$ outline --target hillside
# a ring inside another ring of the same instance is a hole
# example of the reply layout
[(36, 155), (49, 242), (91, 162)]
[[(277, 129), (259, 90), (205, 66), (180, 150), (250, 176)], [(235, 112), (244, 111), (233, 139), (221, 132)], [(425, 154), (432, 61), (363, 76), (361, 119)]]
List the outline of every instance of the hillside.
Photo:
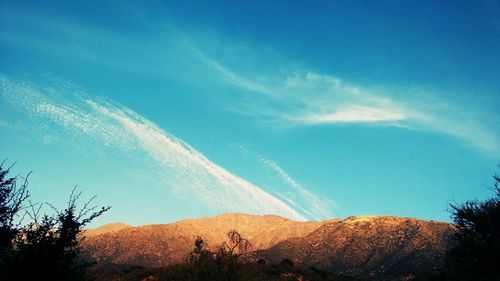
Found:
[(410, 218), (386, 217), (351, 217), (341, 221), (329, 222), (306, 236), (289, 239), (258, 253), (271, 262), (278, 262), (285, 258), (290, 258), (296, 263), (305, 266), (313, 266), (335, 273), (362, 278), (371, 278), (375, 277), (394, 280), (398, 277), (414, 275), (418, 273), (432, 273), (444, 265), (444, 255), (448, 237), (453, 231), (453, 227), (448, 223), (424, 221)]
[(119, 222), (115, 223), (112, 223), (108, 224), (92, 229), (85, 230), (84, 236), (89, 237), (107, 233), (114, 233), (126, 228), (132, 227), (132, 226)]
[(226, 235), (229, 230), (236, 230), (249, 239), (253, 246), (254, 258), (261, 257), (274, 264), (288, 257), (298, 266), (313, 267), (339, 274), (363, 278), (399, 278), (422, 272), (431, 272), (442, 265), (448, 236), (454, 228), (448, 223), (426, 221), (410, 218), (388, 217), (350, 217), (343, 220), (339, 219), (313, 222), (299, 222), (272, 215), (261, 216), (242, 214), (225, 214), (210, 218), (190, 219), (163, 225), (149, 225), (137, 227), (125, 227), (121, 229), (108, 228), (109, 232), (103, 231), (99, 234), (89, 236), (84, 243), (85, 252), (98, 261), (98, 265), (137, 265), (149, 267), (162, 266), (184, 262), (187, 255), (193, 248), (193, 242), (200, 235), (213, 249), (227, 240)]
[[(259, 250), (266, 249), (282, 241), (295, 237), (304, 237), (328, 221), (312, 222), (299, 222), (272, 215), (266, 215), (262, 216), (230, 213), (210, 218), (190, 219), (183, 220), (175, 223), (162, 225), (149, 225), (137, 227), (129, 227), (116, 231), (102, 232), (98, 235), (89, 236), (84, 242), (85, 251), (101, 264), (129, 264), (145, 266), (160, 266), (173, 263), (183, 262), (193, 247), (195, 239), (200, 236), (214, 249), (227, 240), (227, 233), (232, 230), (236, 230), (243, 234), (252, 243), (252, 250)], [(96, 233), (90, 229), (89, 233)]]

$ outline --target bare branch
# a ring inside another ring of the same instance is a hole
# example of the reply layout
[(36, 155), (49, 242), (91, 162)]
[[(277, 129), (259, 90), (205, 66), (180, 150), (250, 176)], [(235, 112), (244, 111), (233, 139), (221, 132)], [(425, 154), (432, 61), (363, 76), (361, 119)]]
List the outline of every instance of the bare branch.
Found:
[(91, 212), (97, 208), (97, 206), (94, 206), (89, 208), (89, 206), (97, 196), (98, 195), (94, 195), (93, 197), (86, 202), (79, 212), (78, 216), (76, 217), (79, 219)]
[[(40, 212), (43, 205), (43, 203), (37, 203), (33, 204), (30, 200), (29, 203), (29, 207), (31, 211), (32, 212), (28, 211), (27, 212), (28, 215), (36, 226), (37, 225), (39, 224), (39, 220), (38, 222)], [(35, 209), (35, 205), (36, 207), (38, 204), (38, 209)]]

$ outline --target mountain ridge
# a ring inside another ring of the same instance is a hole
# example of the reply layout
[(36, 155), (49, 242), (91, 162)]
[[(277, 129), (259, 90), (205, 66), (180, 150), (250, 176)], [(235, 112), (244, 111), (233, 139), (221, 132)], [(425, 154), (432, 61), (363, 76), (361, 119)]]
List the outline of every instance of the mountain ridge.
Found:
[(115, 265), (136, 265), (150, 267), (156, 267), (185, 262), (187, 256), (194, 247), (195, 238), (202, 237), (212, 251), (227, 240), (226, 233), (235, 229), (250, 241), (253, 261), (260, 258), (275, 263), (287, 258), (297, 264), (355, 277), (369, 278), (375, 276), (395, 278), (425, 271), (432, 271), (442, 266), (449, 235), (455, 230), (451, 224), (444, 222), (438, 222), (392, 216), (352, 216), (342, 219), (333, 219), (321, 221), (296, 221), (274, 215), (252, 215), (240, 213), (229, 213), (211, 217), (204, 217), (196, 219), (187, 219), (167, 224), (158, 224), (133, 227), (121, 224), (114, 228), (101, 227), (99, 234), (90, 236), (84, 240), (84, 252), (97, 261), (98, 266)]

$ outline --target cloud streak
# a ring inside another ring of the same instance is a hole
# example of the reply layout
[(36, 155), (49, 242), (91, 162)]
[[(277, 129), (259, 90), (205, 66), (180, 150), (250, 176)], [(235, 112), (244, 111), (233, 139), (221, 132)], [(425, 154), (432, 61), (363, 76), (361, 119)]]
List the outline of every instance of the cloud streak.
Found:
[(328, 198), (323, 198), (310, 191), (310, 189), (301, 184), (280, 166), (277, 162), (262, 154), (254, 151), (244, 144), (237, 143), (231, 146), (244, 156), (247, 161), (256, 164), (254, 170), (262, 169), (261, 179), (266, 179), (267, 181), (264, 185), (269, 187), (272, 191), (272, 193), (277, 195), (281, 199), (293, 208), (306, 215), (306, 217), (316, 220), (328, 219), (334, 217), (334, 211), (340, 208), (335, 201)]
[(305, 220), (308, 214), (295, 210), (292, 206), (273, 196), (261, 188), (215, 164), (198, 151), (179, 139), (169, 134), (151, 122), (142, 117), (130, 109), (118, 104), (101, 100), (91, 99), (80, 93), (76, 98), (52, 100), (44, 89), (34, 88), (29, 85), (12, 81), (4, 76), (0, 76), (0, 97), (12, 106), (28, 114), (34, 118), (50, 121), (64, 128), (69, 132), (87, 136), (99, 141), (108, 146), (116, 147), (125, 150), (138, 150), (147, 155), (154, 165), (160, 168), (168, 186), (180, 195), (184, 194), (197, 199), (204, 204), (216, 210), (238, 212), (247, 212), (261, 214), (272, 213), (299, 220)]
[(262, 155), (258, 155), (258, 161), (268, 169), (277, 174), (284, 183), (292, 189), (284, 192), (277, 192), (278, 195), (294, 207), (316, 220), (317, 220), (333, 217), (332, 206), (337, 206), (337, 204), (331, 200), (327, 199), (322, 199), (314, 194), (290, 176), (279, 164), (272, 160), (267, 158)]
[[(257, 75), (248, 74), (244, 75), (197, 50), (194, 54), (213, 72), (218, 73), (220, 81), (229, 85), (235, 86), (255, 93), (242, 104), (237, 98), (229, 99), (227, 108), (239, 113), (259, 117), (286, 127), (324, 125), (349, 124), (359, 124), (385, 126), (395, 126), (408, 129), (440, 133), (454, 137), (488, 154), (496, 156), (500, 155), (500, 134), (496, 127), (499, 121), (497, 116), (485, 116), (472, 109), (462, 107), (449, 101), (430, 96), (425, 97), (408, 90), (399, 95), (409, 97), (397, 99), (392, 90), (385, 90), (384, 93), (347, 82), (336, 76), (321, 74), (309, 71), (297, 70), (290, 74), (281, 75), (277, 74), (264, 80)], [(233, 58), (229, 61), (238, 60)]]

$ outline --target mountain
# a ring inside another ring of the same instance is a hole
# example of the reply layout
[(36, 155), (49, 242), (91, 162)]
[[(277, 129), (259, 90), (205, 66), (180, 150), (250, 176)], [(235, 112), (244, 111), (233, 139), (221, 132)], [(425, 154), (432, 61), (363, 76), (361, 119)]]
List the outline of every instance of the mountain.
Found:
[(89, 229), (84, 232), (85, 236), (88, 237), (94, 236), (107, 233), (114, 233), (126, 228), (132, 227), (132, 226), (119, 222), (115, 223), (112, 223), (101, 226), (93, 229)]
[(88, 233), (100, 232), (100, 234), (88, 236), (84, 243), (84, 251), (101, 264), (127, 264), (145, 266), (159, 266), (174, 263), (183, 262), (194, 246), (194, 242), (197, 237), (202, 237), (213, 250), (227, 240), (227, 233), (232, 230), (238, 231), (251, 241), (253, 251), (266, 249), (282, 241), (295, 237), (303, 237), (327, 222), (299, 222), (272, 215), (265, 215), (261, 216), (231, 213), (210, 218), (188, 219), (174, 223), (161, 225), (149, 225), (137, 227), (127, 227), (117, 231), (102, 232), (108, 227), (89, 230)]
[(87, 231), (91, 234), (84, 241), (84, 251), (101, 266), (112, 265), (135, 265), (153, 267), (184, 262), (188, 254), (194, 247), (194, 242), (197, 237), (202, 237), (213, 250), (227, 239), (227, 232), (235, 229), (251, 242), (255, 258), (261, 257), (273, 263), (277, 263), (286, 258), (292, 260), (295, 264), (362, 278), (394, 278), (424, 272), (433, 271), (442, 265), (448, 237), (453, 231), (453, 226), (447, 223), (418, 220), (411, 218), (404, 218), (384, 216), (378, 217), (352, 217), (341, 219), (307, 222), (299, 222), (272, 215), (263, 216), (231, 213), (209, 218), (189, 219), (169, 224), (159, 225), (107, 227)]
[(311, 233), (304, 236), (285, 240), (263, 251), (259, 251), (259, 255), (272, 262), (278, 262), (286, 258), (290, 258), (296, 263), (306, 266), (313, 266), (328, 271), (353, 277), (372, 279), (376, 277), (395, 281), (398, 277), (421, 273), (432, 273), (439, 269), (444, 263), (444, 256), (449, 236), (454, 230), (453, 226), (447, 223), (426, 221), (409, 218), (403, 218), (384, 216), (382, 217), (350, 217), (344, 220), (328, 222)]

